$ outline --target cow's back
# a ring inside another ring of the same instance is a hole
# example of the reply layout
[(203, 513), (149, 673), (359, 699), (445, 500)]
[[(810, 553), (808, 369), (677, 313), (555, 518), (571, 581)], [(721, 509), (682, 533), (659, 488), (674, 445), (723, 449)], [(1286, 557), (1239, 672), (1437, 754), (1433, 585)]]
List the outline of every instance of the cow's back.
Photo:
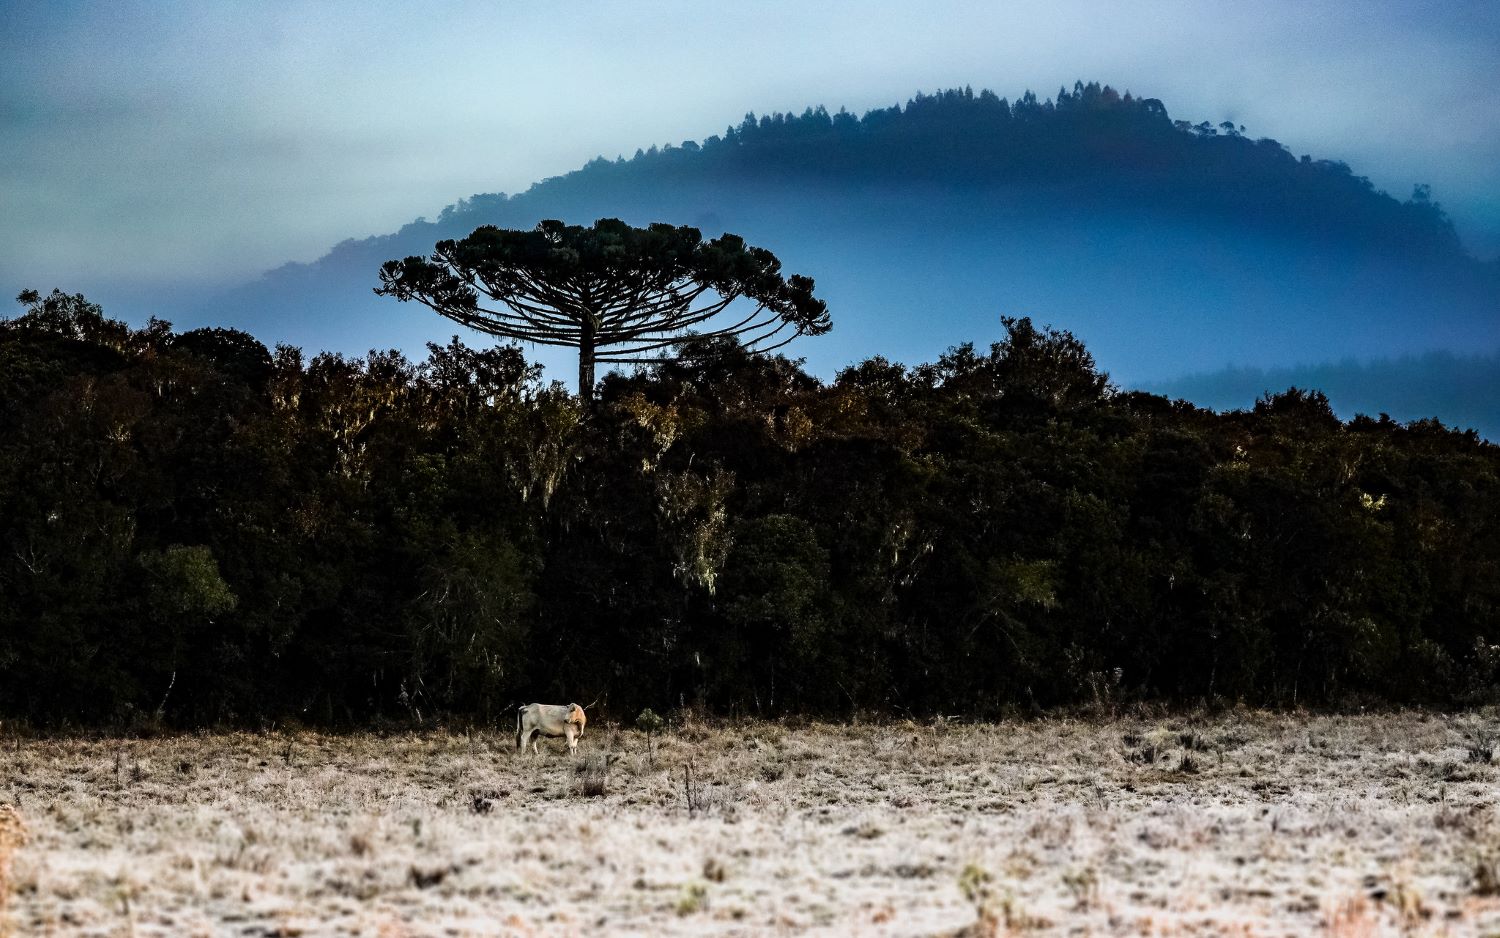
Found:
[(553, 705), (532, 703), (520, 708), (520, 725), (523, 731), (528, 728), (534, 728), (549, 736), (562, 735), (568, 722), (570, 705)]

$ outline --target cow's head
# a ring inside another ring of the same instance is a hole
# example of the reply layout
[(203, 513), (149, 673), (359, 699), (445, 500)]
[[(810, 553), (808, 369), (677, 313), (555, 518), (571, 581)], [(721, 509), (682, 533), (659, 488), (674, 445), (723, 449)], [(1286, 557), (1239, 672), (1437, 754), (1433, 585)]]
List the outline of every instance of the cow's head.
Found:
[(567, 717), (567, 722), (571, 723), (576, 725), (580, 734), (581, 734), (586, 724), (587, 720), (585, 712), (583, 708), (575, 703), (569, 705)]

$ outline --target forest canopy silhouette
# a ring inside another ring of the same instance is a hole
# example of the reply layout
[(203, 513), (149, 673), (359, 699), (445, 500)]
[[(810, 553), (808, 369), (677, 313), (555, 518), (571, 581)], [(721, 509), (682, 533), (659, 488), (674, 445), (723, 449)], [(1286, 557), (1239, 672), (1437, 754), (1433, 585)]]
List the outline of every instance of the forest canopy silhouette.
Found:
[(692, 704), (723, 714), (1012, 714), (1046, 707), (1136, 700), (1297, 705), (1494, 702), (1500, 645), (1500, 449), (1435, 422), (1336, 417), (1321, 392), (1293, 388), (1224, 415), (1113, 385), (1075, 335), (1016, 317), (989, 349), (962, 344), (916, 367), (870, 357), (821, 382), (784, 356), (754, 356), (726, 338), (691, 344), (678, 361), (603, 377), (592, 413), (510, 346), (431, 345), (419, 361), (390, 350), (356, 358), (266, 346), (240, 330), (121, 324), (82, 296), (23, 294), (23, 311), (0, 331), (0, 715), (43, 724), (142, 726), (494, 718), (516, 700), (602, 695), (607, 713)]

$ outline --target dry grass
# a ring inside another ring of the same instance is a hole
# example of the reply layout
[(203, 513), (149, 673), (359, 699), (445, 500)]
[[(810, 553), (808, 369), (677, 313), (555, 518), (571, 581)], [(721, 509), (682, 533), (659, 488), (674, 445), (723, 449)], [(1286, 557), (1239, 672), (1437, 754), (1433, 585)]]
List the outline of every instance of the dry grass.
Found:
[(508, 735), (203, 735), (150, 740), (6, 740), (0, 802), (25, 816), (31, 838), (11, 858), (10, 918), (22, 934), (155, 935), (950, 934), (1288, 935), (1477, 934), (1500, 929), (1500, 832), (1494, 803), (1500, 768), (1478, 757), (1497, 729), (1491, 714), (1334, 717), (1244, 714), (1238, 716), (960, 725), (689, 725), (662, 733), (650, 762), (643, 733), (592, 724), (575, 761), (556, 741), (543, 758), (513, 755)]
[(19, 813), (12, 804), (0, 804), (0, 936), (8, 935), (10, 931), (8, 912), (8, 904), (11, 891), (12, 865), (15, 852), (25, 845), (28, 839), (26, 826)]

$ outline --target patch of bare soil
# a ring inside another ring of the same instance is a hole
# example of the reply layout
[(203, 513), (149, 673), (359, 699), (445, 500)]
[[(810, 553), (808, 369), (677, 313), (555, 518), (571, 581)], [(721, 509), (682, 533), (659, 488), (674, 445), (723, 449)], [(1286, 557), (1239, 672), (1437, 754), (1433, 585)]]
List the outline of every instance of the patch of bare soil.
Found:
[(1495, 813), (1494, 714), (1347, 716), (1248, 715), (957, 725), (685, 725), (658, 736), (653, 759), (641, 734), (591, 723), (575, 759), (556, 741), (541, 758), (513, 753), (509, 734), (207, 735), (150, 740), (0, 740), (0, 804), (14, 809), (0, 834), (0, 931), (28, 935), (463, 935), (728, 934), (1466, 935), (1500, 931), (1500, 832)]

